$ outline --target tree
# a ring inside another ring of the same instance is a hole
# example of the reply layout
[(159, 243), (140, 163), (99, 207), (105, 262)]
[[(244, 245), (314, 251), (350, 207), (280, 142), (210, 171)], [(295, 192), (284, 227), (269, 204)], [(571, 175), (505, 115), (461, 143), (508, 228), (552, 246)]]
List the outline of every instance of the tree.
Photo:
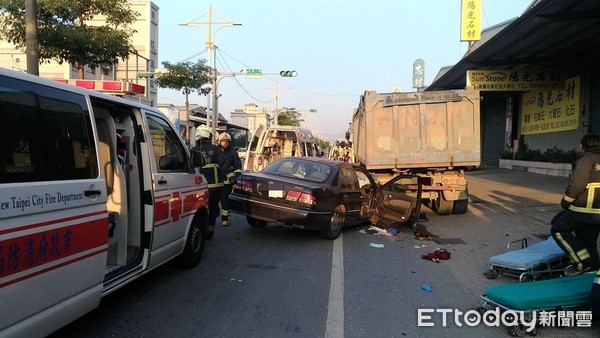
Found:
[(283, 107), (283, 108), (279, 110), (279, 114), (277, 114), (277, 124), (279, 125), (300, 126), (301, 118), (301, 114), (294, 108), (293, 107), (289, 108)]
[[(84, 75), (84, 66), (96, 67), (101, 64), (112, 64), (117, 63), (119, 59), (126, 59), (134, 49), (128, 38), (136, 31), (127, 27), (136, 21), (138, 13), (131, 10), (127, 0), (89, 0), (81, 1), (59, 0), (37, 0), (37, 23), (40, 61), (56, 60), (61, 64), (65, 62), (76, 65), (78, 70), (78, 76), (81, 80)], [(27, 44), (24, 0), (0, 0), (0, 33), (0, 38), (14, 44), (17, 48), (24, 49)], [(91, 19), (101, 16), (107, 23), (103, 25), (89, 24)]]
[(39, 76), (39, 48), (37, 26), (37, 0), (25, 0), (24, 4), (25, 8), (25, 38), (26, 42), (25, 50), (27, 61), (27, 73), (34, 75)]
[(167, 61), (161, 63), (167, 70), (156, 75), (156, 83), (158, 87), (167, 88), (181, 91), (185, 94), (186, 114), (186, 136), (189, 147), (191, 140), (189, 128), (189, 102), (188, 97), (190, 93), (195, 92), (206, 95), (210, 92), (210, 88), (204, 86), (212, 81), (210, 76), (212, 69), (206, 65), (206, 60), (202, 59), (196, 63), (186, 62), (181, 62), (173, 64)]

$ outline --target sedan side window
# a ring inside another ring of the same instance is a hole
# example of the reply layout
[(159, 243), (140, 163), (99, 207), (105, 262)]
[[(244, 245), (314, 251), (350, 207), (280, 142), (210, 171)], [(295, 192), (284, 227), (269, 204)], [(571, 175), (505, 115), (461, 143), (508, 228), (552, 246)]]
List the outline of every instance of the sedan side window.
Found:
[(363, 172), (359, 170), (355, 170), (355, 171), (358, 181), (359, 188), (361, 188), (364, 186), (368, 184), (372, 184), (367, 175)]
[(341, 189), (358, 190), (359, 188), (358, 180), (354, 171), (350, 169), (343, 169), (340, 173), (338, 181), (338, 185)]

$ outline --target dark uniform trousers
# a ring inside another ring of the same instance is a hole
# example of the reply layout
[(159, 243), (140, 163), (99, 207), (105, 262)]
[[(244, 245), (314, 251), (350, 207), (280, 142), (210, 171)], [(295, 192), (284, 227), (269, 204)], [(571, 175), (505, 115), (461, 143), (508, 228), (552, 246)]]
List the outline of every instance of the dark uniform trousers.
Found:
[(579, 222), (575, 221), (574, 213), (570, 211), (566, 211), (565, 213), (553, 220), (551, 230), (552, 235), (558, 244), (569, 256), (575, 265), (581, 264), (581, 268), (585, 267), (589, 267), (593, 270), (600, 270), (600, 259), (597, 246), (597, 239), (600, 233), (600, 225), (596, 224)]

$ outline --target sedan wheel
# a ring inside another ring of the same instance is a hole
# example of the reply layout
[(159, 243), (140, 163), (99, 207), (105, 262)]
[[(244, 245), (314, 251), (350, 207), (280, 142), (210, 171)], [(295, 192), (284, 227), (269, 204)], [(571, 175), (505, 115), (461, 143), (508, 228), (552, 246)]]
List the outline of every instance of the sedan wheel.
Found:
[(328, 229), (322, 233), (322, 237), (332, 240), (337, 238), (341, 232), (346, 218), (346, 208), (342, 205), (338, 205), (334, 210), (331, 217), (329, 224)]
[(247, 221), (250, 226), (254, 228), (264, 228), (267, 224), (268, 222), (266, 221), (257, 219), (247, 216)]

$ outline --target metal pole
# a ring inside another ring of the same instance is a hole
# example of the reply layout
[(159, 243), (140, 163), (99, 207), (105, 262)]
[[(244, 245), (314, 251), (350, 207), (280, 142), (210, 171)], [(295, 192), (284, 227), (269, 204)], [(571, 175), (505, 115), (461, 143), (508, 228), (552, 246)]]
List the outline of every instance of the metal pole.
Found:
[(213, 95), (213, 112), (212, 118), (213, 122), (212, 127), (212, 132), (213, 138), (214, 138), (216, 134), (216, 130), (218, 126), (218, 90), (217, 76), (216, 63), (216, 49), (217, 47), (213, 45), (213, 52), (215, 53), (213, 59), (214, 66), (213, 73), (213, 82), (214, 86)]
[[(207, 38), (206, 47), (208, 51), (208, 66), (212, 69), (212, 60), (211, 56), (212, 42), (212, 35), (211, 31), (212, 25), (212, 4), (209, 5), (208, 20), (208, 33)], [(212, 115), (211, 108), (211, 97), (210, 92), (207, 96), (206, 117), (206, 125), (208, 128), (211, 124), (211, 113)], [(211, 86), (212, 90), (214, 93), (214, 88), (215, 87)]]
[(185, 95), (186, 115), (186, 142), (189, 150), (192, 146), (192, 138), (190, 134), (190, 129), (189, 110), (189, 105), (188, 94), (186, 90)]
[(278, 106), (278, 82), (276, 79), (276, 85), (275, 98), (275, 102), (274, 121), (274, 125), (278, 125), (278, 113), (279, 115)]

